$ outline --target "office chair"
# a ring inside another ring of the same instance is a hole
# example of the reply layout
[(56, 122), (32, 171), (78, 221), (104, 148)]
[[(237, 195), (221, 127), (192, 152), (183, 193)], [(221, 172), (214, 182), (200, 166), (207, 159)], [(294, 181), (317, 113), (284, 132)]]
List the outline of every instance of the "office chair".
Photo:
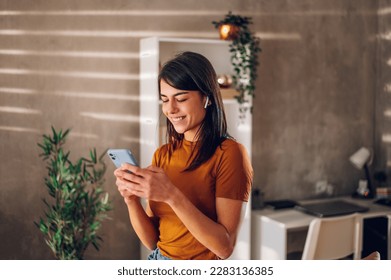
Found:
[(341, 259), (353, 254), (353, 259), (361, 259), (362, 243), (362, 219), (357, 213), (348, 215), (326, 218), (315, 218), (310, 224), (302, 256), (302, 260), (311, 260), (318, 259), (322, 260)]

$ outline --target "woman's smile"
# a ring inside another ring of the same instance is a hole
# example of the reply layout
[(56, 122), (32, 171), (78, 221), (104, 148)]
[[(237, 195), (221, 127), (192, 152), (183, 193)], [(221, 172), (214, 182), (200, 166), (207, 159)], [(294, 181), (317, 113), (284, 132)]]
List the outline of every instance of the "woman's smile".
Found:
[(186, 117), (183, 116), (181, 117), (171, 117), (172, 122), (178, 122), (184, 119)]

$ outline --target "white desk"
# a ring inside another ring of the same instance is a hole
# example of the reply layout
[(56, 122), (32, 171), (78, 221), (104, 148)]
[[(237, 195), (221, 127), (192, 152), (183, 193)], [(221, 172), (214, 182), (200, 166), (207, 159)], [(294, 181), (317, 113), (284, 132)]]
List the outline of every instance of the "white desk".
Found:
[[(289, 233), (300, 230), (304, 230), (308, 227), (310, 223), (315, 217), (294, 209), (286, 209), (276, 210), (265, 208), (266, 209), (252, 211), (252, 259), (279, 260), (284, 260), (287, 256), (287, 242)], [(360, 213), (364, 219), (366, 218), (381, 217), (383, 216), (388, 217), (388, 241), (391, 237), (391, 207), (384, 206), (373, 203), (373, 200), (354, 199), (349, 197), (338, 197), (340, 198), (327, 199), (328, 200), (337, 200), (342, 199), (356, 204), (365, 206), (370, 208), (368, 212)], [(300, 201), (301, 204), (319, 201), (326, 201), (326, 199), (320, 200), (314, 200)], [(391, 255), (391, 243), (389, 240), (387, 249), (389, 259)]]

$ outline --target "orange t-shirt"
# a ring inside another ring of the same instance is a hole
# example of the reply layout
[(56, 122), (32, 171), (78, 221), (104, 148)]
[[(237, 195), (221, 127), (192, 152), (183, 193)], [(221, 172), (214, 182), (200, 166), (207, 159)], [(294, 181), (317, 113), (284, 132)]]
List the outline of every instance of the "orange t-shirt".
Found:
[[(167, 175), (175, 186), (181, 190), (186, 196), (200, 211), (213, 220), (217, 222), (216, 205), (216, 197), (226, 198), (244, 201), (248, 201), (249, 196), (252, 183), (253, 173), (252, 167), (247, 153), (244, 146), (231, 139), (226, 139), (216, 150), (213, 156), (206, 162), (196, 169), (191, 171), (183, 171), (187, 166), (188, 162), (194, 143), (184, 140), (181, 146), (172, 153), (170, 161), (168, 158), (168, 145), (161, 146), (155, 153), (153, 160), (153, 165), (163, 168)], [(171, 208), (166, 203), (149, 201), (149, 205), (152, 212), (155, 217), (159, 218), (159, 229), (160, 235), (157, 245), (162, 254), (173, 259), (215, 259), (218, 257), (195, 239)]]

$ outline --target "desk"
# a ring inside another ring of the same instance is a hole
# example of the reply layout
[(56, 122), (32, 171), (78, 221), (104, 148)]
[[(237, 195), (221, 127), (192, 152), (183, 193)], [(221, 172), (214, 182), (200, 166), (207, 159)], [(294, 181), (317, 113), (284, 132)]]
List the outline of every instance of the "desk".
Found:
[[(252, 211), (252, 259), (283, 260), (287, 258), (287, 246), (288, 234), (295, 231), (304, 230), (308, 229), (310, 222), (316, 217), (291, 208), (287, 209), (276, 210), (265, 208), (265, 209)], [(298, 201), (302, 204), (331, 200), (342, 200), (364, 206), (369, 207), (369, 212), (360, 213), (363, 219), (378, 217), (388, 217), (388, 240), (391, 236), (391, 207), (384, 206), (372, 203), (375, 200), (370, 200), (354, 199), (350, 197), (339, 197), (330, 199)], [(391, 255), (391, 242), (388, 242), (388, 259)]]

